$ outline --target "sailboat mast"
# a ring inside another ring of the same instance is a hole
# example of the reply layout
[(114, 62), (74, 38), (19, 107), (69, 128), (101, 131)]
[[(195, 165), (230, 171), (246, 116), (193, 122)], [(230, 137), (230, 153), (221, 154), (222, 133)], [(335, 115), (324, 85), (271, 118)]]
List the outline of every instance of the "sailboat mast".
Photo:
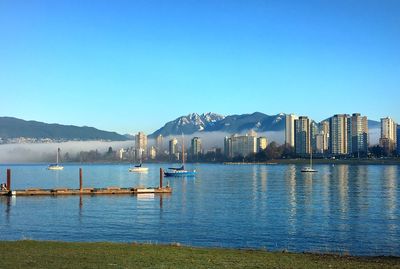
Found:
[(59, 156), (60, 148), (59, 147), (57, 151), (57, 155), (56, 162), (58, 166), (59, 160)]
[(184, 136), (182, 132), (182, 165), (184, 166), (185, 161), (185, 157), (184, 144)]
[(310, 156), (310, 168), (312, 168), (312, 147), (311, 149), (310, 153), (311, 151)]

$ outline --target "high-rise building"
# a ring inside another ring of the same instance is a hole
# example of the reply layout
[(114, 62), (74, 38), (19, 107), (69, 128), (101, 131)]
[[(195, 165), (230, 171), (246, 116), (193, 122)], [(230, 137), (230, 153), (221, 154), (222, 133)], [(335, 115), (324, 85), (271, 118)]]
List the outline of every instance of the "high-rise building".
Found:
[(141, 160), (140, 161), (146, 158), (147, 150), (147, 136), (142, 132), (137, 132), (139, 133), (135, 135), (135, 146), (136, 156), (137, 160)]
[(311, 151), (316, 152), (316, 147), (317, 149), (316, 142), (316, 136), (320, 133), (319, 126), (315, 121), (311, 120), (310, 123), (310, 150), (313, 150)]
[(397, 155), (400, 156), (400, 125), (397, 125)]
[(286, 145), (291, 147), (295, 147), (295, 123), (294, 121), (298, 119), (298, 116), (293, 114), (288, 114), (290, 115), (286, 115), (285, 124), (285, 143)]
[(163, 153), (163, 137), (160, 133), (156, 138), (155, 142), (155, 146), (157, 151), (159, 154), (162, 153)]
[(233, 157), (237, 156), (241, 156), (245, 157), (249, 155), (257, 152), (257, 133), (253, 131), (252, 131), (247, 134), (243, 136), (235, 135), (231, 136), (232, 150), (232, 155)]
[(258, 137), (257, 140), (257, 152), (259, 152), (263, 151), (267, 148), (268, 142), (268, 141), (266, 137)]
[(233, 157), (232, 148), (232, 141), (231, 137), (227, 137), (227, 135), (224, 139), (224, 155), (229, 158), (232, 158)]
[(178, 140), (176, 138), (172, 138), (174, 139), (169, 140), (169, 154), (170, 158), (175, 157), (178, 155)]
[(330, 153), (334, 155), (345, 155), (349, 153), (348, 146), (349, 148), (349, 136), (351, 128), (349, 122), (349, 116), (346, 114), (337, 114), (329, 119), (329, 131), (330, 129), (329, 142), (330, 140), (329, 147)]
[(351, 142), (349, 137), (349, 145), (351, 144), (352, 145), (348, 147), (349, 153), (360, 155), (361, 154), (366, 154), (368, 151), (368, 120), (366, 116), (362, 116), (358, 113), (353, 113), (350, 119), (350, 124)]
[(397, 137), (397, 125), (394, 121), (394, 120), (389, 117), (385, 117), (387, 118), (381, 118), (381, 136), (379, 142), (381, 147), (383, 147), (386, 154), (391, 154), (392, 151), (396, 149)]
[(157, 151), (155, 146), (151, 146), (149, 149), (149, 153), (148, 154), (149, 158), (153, 160), (156, 159), (157, 155)]
[(330, 134), (329, 127), (329, 121), (327, 120), (320, 122), (320, 134), (324, 135), (323, 136), (323, 143), (322, 141), (323, 147), (323, 153), (327, 152), (329, 148), (329, 132)]
[(322, 132), (316, 135), (315, 136), (315, 147), (312, 148), (313, 152), (321, 154), (325, 153), (325, 152), (324, 148), (326, 147), (325, 142), (324, 135)]
[(310, 121), (308, 117), (304, 116), (300, 116), (299, 118), (295, 120), (295, 153), (301, 155), (311, 154), (310, 153), (310, 141)]
[(201, 139), (198, 137), (193, 137), (191, 141), (191, 155), (195, 158), (199, 157), (198, 156), (201, 152), (202, 148), (201, 143)]

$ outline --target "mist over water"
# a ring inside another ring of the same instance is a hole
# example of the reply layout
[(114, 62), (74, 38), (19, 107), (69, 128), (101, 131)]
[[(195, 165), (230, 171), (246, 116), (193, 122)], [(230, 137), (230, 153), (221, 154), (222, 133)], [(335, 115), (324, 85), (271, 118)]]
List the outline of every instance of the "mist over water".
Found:
[(134, 146), (134, 141), (115, 141), (111, 142), (99, 141), (67, 141), (69, 142), (53, 143), (39, 143), (17, 144), (6, 144), (0, 145), (0, 163), (13, 163), (36, 162), (54, 162), (56, 157), (57, 148), (61, 148), (61, 156), (67, 153), (71, 155), (75, 155), (82, 151), (98, 150), (100, 154), (106, 152), (110, 146), (115, 150)]
[[(110, 142), (102, 141), (71, 141), (58, 143), (4, 144), (0, 145), (0, 163), (19, 163), (42, 162), (54, 162), (56, 157), (57, 148), (61, 148), (61, 156), (67, 153), (71, 156), (75, 156), (82, 151), (87, 151), (96, 150), (100, 153), (105, 153), (111, 146), (115, 151), (124, 148), (133, 147), (136, 141), (130, 140), (128, 141), (114, 141)], [(232, 133), (220, 132), (197, 132), (193, 134), (184, 136), (185, 147), (190, 148), (190, 140), (194, 137), (199, 137), (202, 142), (202, 146), (205, 151), (215, 147), (223, 148), (224, 137), (233, 135)], [(256, 136), (263, 136), (267, 137), (269, 143), (274, 141), (280, 144), (284, 144), (284, 131), (270, 131), (266, 132), (258, 132)], [(380, 129), (369, 129), (370, 145), (377, 145), (380, 134)], [(163, 142), (164, 149), (168, 151), (168, 141), (173, 138), (178, 138), (178, 144), (181, 145), (182, 141), (182, 135), (175, 135), (164, 137)], [(148, 139), (148, 146), (156, 145), (154, 139)], [(247, 132), (238, 133), (239, 135), (243, 135)]]

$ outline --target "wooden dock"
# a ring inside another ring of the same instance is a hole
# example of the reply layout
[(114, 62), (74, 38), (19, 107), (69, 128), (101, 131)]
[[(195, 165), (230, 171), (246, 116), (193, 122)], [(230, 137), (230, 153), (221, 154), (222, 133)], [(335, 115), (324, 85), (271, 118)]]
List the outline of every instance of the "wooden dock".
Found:
[(37, 189), (39, 188), (21, 190), (7, 191), (1, 191), (0, 195), (7, 196), (48, 196), (71, 195), (134, 195), (146, 193), (157, 194), (161, 194), (172, 193), (172, 189), (170, 187), (156, 188), (118, 188), (84, 188), (83, 190), (77, 189), (59, 188), (55, 189)]
[(163, 187), (163, 172), (160, 168), (160, 186), (156, 187), (137, 187), (127, 188), (117, 187), (95, 188), (83, 188), (83, 175), (81, 167), (79, 170), (79, 189), (61, 188), (48, 189), (34, 188), (25, 189), (19, 190), (12, 190), (10, 186), (11, 186), (11, 170), (7, 168), (7, 183), (5, 189), (0, 190), (0, 196), (47, 196), (70, 195), (126, 195), (149, 194), (168, 194), (172, 193), (172, 188), (168, 187), (170, 186)]

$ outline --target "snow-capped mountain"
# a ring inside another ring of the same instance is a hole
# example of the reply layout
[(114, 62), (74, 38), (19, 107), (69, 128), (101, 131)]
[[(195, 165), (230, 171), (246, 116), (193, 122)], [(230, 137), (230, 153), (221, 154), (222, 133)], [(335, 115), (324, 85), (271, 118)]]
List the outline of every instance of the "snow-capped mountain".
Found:
[(283, 131), (285, 122), (284, 120), (286, 115), (283, 113), (271, 116), (258, 112), (250, 114), (236, 115), (224, 116), (219, 114), (208, 112), (210, 113), (204, 113), (200, 115), (196, 113), (192, 113), (186, 116), (182, 116), (174, 120), (167, 123), (161, 128), (154, 132), (150, 137), (155, 137), (160, 134), (164, 136), (185, 134), (189, 135), (198, 132), (213, 132), (215, 131), (233, 133), (240, 133), (252, 129), (259, 132), (270, 131)]

